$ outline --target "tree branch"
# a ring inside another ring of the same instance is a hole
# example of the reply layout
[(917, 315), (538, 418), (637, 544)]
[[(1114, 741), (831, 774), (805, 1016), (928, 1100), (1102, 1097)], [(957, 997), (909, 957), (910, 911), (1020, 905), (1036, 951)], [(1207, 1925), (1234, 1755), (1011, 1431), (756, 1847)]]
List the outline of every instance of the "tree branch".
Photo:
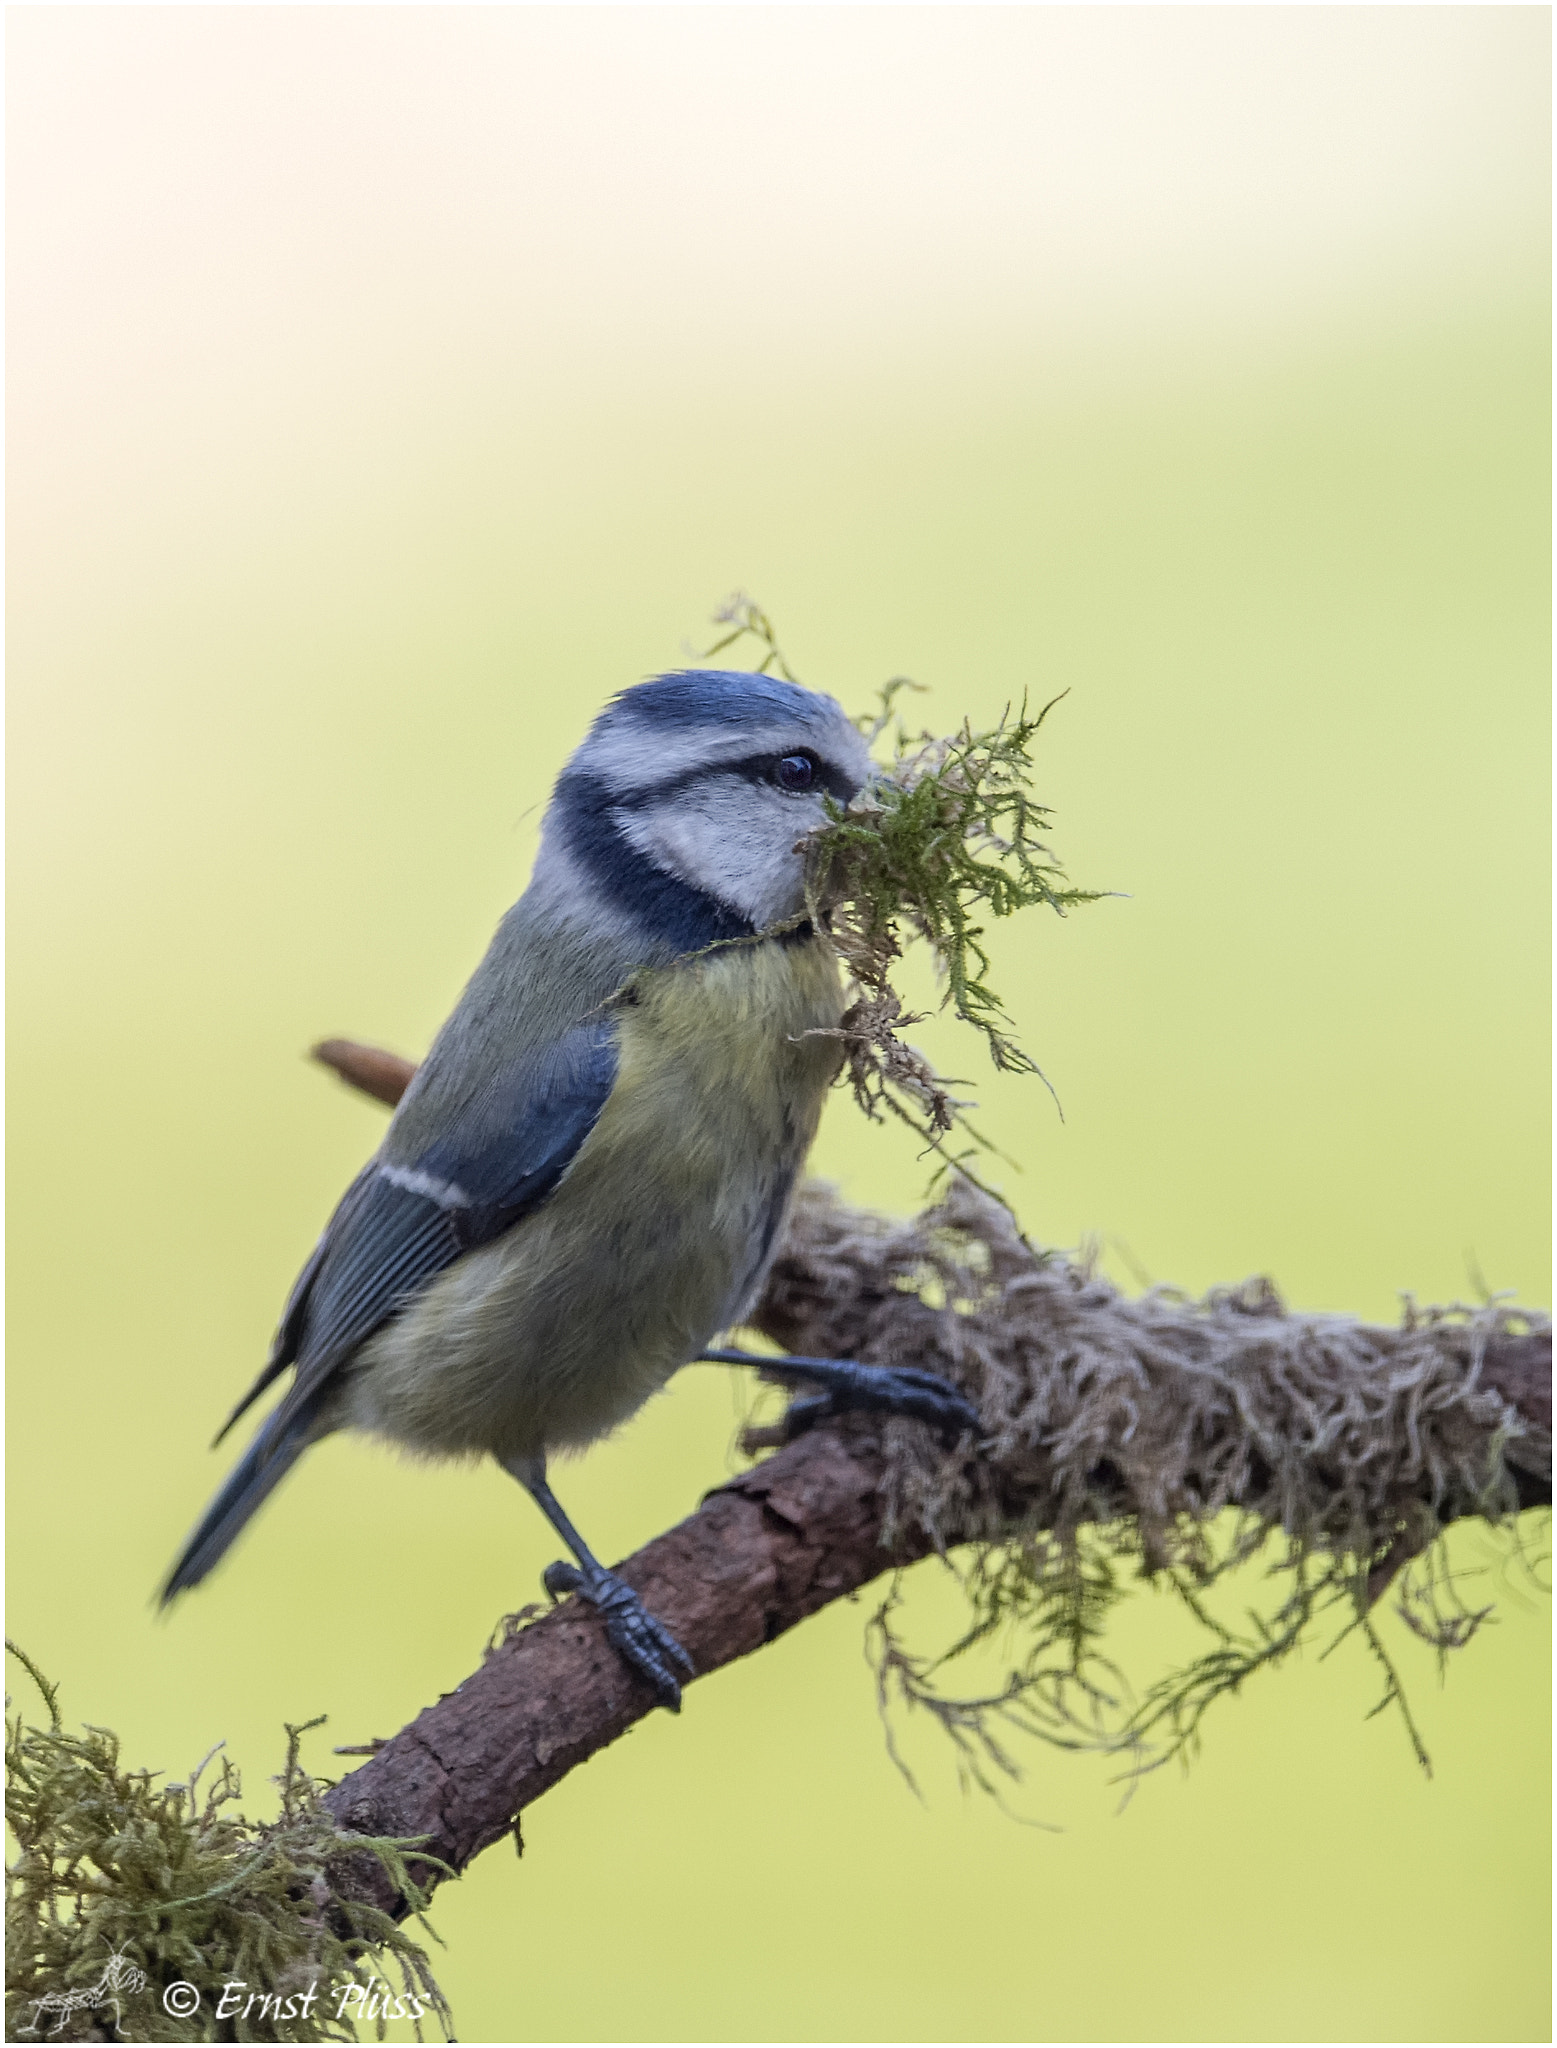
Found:
[[(1418, 1442), (1374, 1491), (1382, 1521), (1371, 1598), (1446, 1520), (1551, 1503), (1551, 1332), (1445, 1322), (1402, 1331), (1288, 1315), (1265, 1282), (1198, 1303), (1123, 1304), (1105, 1285), (998, 1232), (988, 1240), (993, 1315), (931, 1308), (904, 1280), (940, 1255), (926, 1236), (814, 1200), (799, 1206), (753, 1324), (787, 1349), (819, 1355), (904, 1357), (968, 1381), (979, 1342), (986, 1415), (1003, 1389), (990, 1360), (1000, 1348), (1046, 1352), (1044, 1386), (1064, 1393), (1046, 1435), (1082, 1440), (1080, 1469), (1022, 1448), (964, 1483), (949, 1541), (994, 1499), (1003, 1522), (1045, 1529), (1109, 1515), (1206, 1516), (1240, 1505), (1290, 1529), (1297, 1502), (1319, 1532), (1355, 1524), (1360, 1471), (1377, 1449), (1357, 1420)], [(819, 1428), (711, 1493), (695, 1513), (617, 1568), (686, 1647), (700, 1676), (759, 1648), (826, 1604), (936, 1548), (936, 1512), (950, 1510), (908, 1448), (923, 1433), (854, 1416)], [(366, 1834), (424, 1837), (426, 1853), (457, 1870), (517, 1828), (521, 1810), (655, 1707), (656, 1693), (612, 1651), (595, 1610), (575, 1598), (504, 1634), (477, 1670), (336, 1786), (326, 1802), (343, 1827)], [(1255, 1411), (1273, 1382), (1272, 1352), (1289, 1379), (1295, 1357), (1310, 1376), (1294, 1396), (1312, 1410), (1316, 1387), (1329, 1399), (1338, 1359), (1353, 1382), (1320, 1451)], [(395, 1102), (415, 1070), (390, 1054), (332, 1039), (314, 1056), (376, 1100)], [(1173, 1470), (1168, 1498), (1142, 1506), (1163, 1471), (1141, 1465), (1145, 1388), (1195, 1442)], [(1097, 1405), (1065, 1379), (1095, 1380), (1099, 1327), (1119, 1349), (1130, 1399)], [(351, 1885), (390, 1910), (400, 1909), (379, 1863), (353, 1858)], [(1493, 1474), (1471, 1485), (1452, 1429), (1491, 1454)], [(439, 1874), (413, 1862), (414, 1874), (431, 1884)]]
[[(455, 1693), (444, 1696), (326, 1796), (339, 1822), (356, 1832), (426, 1836), (429, 1853), (459, 1870), (484, 1848), (517, 1830), (520, 1811), (656, 1707), (658, 1695), (611, 1649), (596, 1611), (574, 1597), (503, 1638)], [(845, 1436), (832, 1427), (818, 1430), (709, 1496), (697, 1512), (616, 1568), (684, 1645), (701, 1676), (756, 1650), (823, 1606), (929, 1549), (927, 1538), (882, 1549), (879, 1500), (883, 1453), (876, 1433), (856, 1426)], [(362, 1858), (361, 1872), (382, 1905), (393, 1906), (379, 1869)], [(412, 1859), (413, 1875), (432, 1877)]]

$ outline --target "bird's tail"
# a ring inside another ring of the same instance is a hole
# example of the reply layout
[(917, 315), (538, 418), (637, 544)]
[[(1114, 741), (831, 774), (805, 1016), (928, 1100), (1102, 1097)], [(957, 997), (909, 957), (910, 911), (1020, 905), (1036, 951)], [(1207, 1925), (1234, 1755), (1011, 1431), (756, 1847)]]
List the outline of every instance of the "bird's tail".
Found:
[(165, 1608), (177, 1594), (199, 1584), (223, 1556), (240, 1531), (305, 1450), (322, 1433), (317, 1426), (317, 1404), (307, 1403), (277, 1426), (280, 1411), (268, 1418), (256, 1433), (247, 1450), (222, 1485), (187, 1542), (161, 1590), (160, 1603)]

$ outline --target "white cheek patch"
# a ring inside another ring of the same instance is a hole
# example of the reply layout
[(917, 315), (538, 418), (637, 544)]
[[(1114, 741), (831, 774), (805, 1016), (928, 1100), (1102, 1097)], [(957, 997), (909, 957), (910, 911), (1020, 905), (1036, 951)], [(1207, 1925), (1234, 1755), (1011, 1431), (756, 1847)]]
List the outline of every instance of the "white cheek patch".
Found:
[(803, 868), (794, 844), (823, 820), (824, 814), (819, 797), (791, 797), (743, 779), (720, 777), (682, 791), (661, 803), (613, 813), (625, 838), (656, 865), (738, 911), (758, 929), (796, 915), (803, 906)]

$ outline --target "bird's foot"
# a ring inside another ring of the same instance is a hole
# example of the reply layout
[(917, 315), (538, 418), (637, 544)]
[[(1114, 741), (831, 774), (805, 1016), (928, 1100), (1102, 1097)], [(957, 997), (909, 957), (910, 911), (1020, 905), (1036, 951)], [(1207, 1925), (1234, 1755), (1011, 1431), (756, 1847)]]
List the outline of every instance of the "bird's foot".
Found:
[(637, 1592), (616, 1576), (603, 1570), (593, 1577), (571, 1563), (559, 1561), (546, 1568), (542, 1582), (554, 1599), (575, 1592), (596, 1606), (604, 1618), (607, 1637), (626, 1662), (656, 1688), (661, 1704), (674, 1713), (680, 1710), (681, 1690), (675, 1667), (689, 1677), (695, 1674), (692, 1659), (670, 1631), (647, 1610)]
[(873, 1411), (909, 1417), (933, 1426), (949, 1446), (965, 1433), (981, 1434), (978, 1410), (965, 1394), (939, 1375), (917, 1368), (874, 1366), (855, 1362), (794, 1356), (773, 1358), (752, 1356), (750, 1361), (768, 1376), (820, 1385), (822, 1392), (797, 1397), (787, 1409), (781, 1425), (785, 1441), (791, 1441), (817, 1423), (845, 1412)]

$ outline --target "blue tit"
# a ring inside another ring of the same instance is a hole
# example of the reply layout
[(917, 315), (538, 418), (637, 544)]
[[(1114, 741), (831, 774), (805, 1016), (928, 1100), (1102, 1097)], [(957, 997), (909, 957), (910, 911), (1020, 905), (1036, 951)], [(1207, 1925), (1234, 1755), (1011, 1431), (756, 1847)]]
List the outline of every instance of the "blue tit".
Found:
[[(360, 1429), (430, 1458), (494, 1457), (534, 1498), (576, 1560), (546, 1574), (552, 1592), (571, 1586), (602, 1609), (611, 1641), (673, 1707), (690, 1661), (674, 1638), (590, 1552), (547, 1485), (548, 1455), (592, 1444), (627, 1419), (685, 1363), (746, 1355), (708, 1350), (716, 1333), (739, 1324), (757, 1297), (840, 1055), (836, 1035), (844, 1000), (833, 952), (805, 920), (802, 840), (825, 820), (825, 798), (846, 803), (873, 773), (864, 741), (833, 699), (767, 676), (704, 670), (665, 674), (622, 691), (601, 713), (555, 786), (534, 871), (394, 1114), (381, 1147), (348, 1188), (288, 1298), (269, 1360), (225, 1427), (289, 1368), (293, 1378), (193, 1533), (164, 1587), (163, 1602), (201, 1581), (306, 1448), (339, 1429)], [(931, 1376), (827, 1360), (762, 1360), (823, 1391), (796, 1405), (806, 1415), (879, 1401), (955, 1431), (976, 1420), (961, 1396)]]

